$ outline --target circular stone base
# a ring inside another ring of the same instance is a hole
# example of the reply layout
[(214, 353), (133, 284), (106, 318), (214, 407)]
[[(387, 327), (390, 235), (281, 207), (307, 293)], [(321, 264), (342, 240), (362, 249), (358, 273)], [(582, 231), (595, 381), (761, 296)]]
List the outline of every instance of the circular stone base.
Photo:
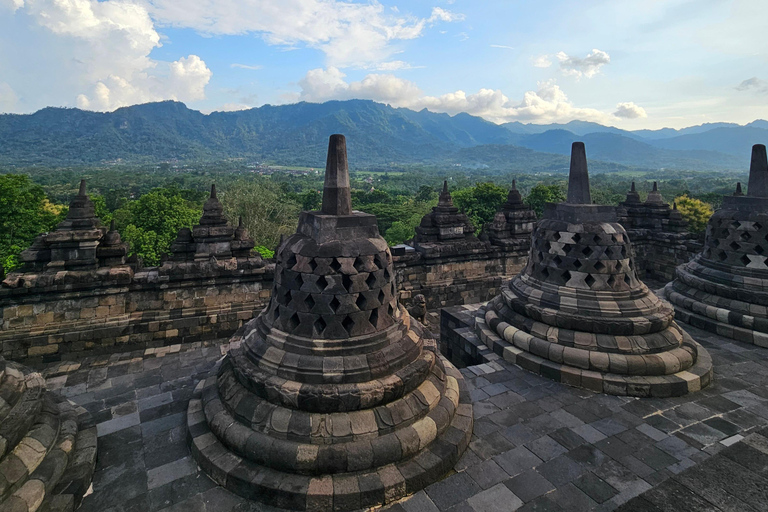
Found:
[[(460, 393), (459, 405), (449, 427), (442, 434), (411, 458), (371, 470), (316, 476), (287, 473), (259, 465), (232, 452), (210, 430), (203, 408), (202, 392), (206, 381), (200, 381), (189, 404), (187, 413), (188, 441), (193, 456), (202, 469), (218, 484), (240, 496), (282, 509), (314, 511), (348, 511), (374, 507), (393, 502), (414, 493), (444, 476), (458, 461), (469, 443), (473, 426), (472, 406), (461, 373), (440, 355), (447, 374), (457, 379)], [(209, 375), (216, 376), (219, 370), (220, 362)]]
[(475, 320), (476, 332), (483, 343), (506, 361), (524, 369), (565, 384), (607, 394), (642, 397), (663, 397), (680, 396), (703, 389), (711, 382), (713, 371), (711, 358), (706, 349), (692, 339), (685, 332), (686, 341), (697, 348), (697, 361), (688, 370), (668, 375), (652, 376), (634, 376), (592, 371), (554, 362), (518, 348), (511, 344), (490, 328), (485, 321), (486, 306), (477, 309)]

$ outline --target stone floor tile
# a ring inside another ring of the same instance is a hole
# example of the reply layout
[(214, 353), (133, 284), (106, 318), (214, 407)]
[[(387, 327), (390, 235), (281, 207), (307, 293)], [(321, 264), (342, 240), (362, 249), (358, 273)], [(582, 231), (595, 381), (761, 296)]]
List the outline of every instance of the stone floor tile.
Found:
[(555, 486), (534, 470), (528, 470), (504, 482), (509, 489), (524, 502), (526, 503), (547, 493), (555, 490)]
[(581, 476), (586, 471), (586, 467), (576, 462), (565, 455), (562, 455), (540, 465), (537, 469), (538, 472), (557, 487), (563, 486)]
[(101, 437), (120, 431), (140, 424), (139, 412), (136, 412), (119, 417), (97, 424), (97, 433), (98, 437)]
[(197, 472), (197, 465), (190, 455), (189, 456), (152, 469), (147, 472), (148, 480), (148, 489), (153, 489), (161, 486), (183, 477)]
[(510, 476), (515, 476), (542, 463), (542, 460), (524, 447), (520, 446), (502, 454), (494, 457), (495, 462)]
[(545, 436), (530, 442), (525, 445), (528, 449), (542, 460), (545, 461), (549, 460), (569, 451), (552, 438), (546, 435)]
[(468, 504), (477, 512), (506, 512), (518, 510), (523, 504), (522, 500), (513, 493), (509, 488), (502, 484), (498, 484), (467, 499)]
[(594, 501), (599, 504), (604, 502), (616, 495), (619, 492), (609, 484), (591, 472), (588, 472), (571, 482)]
[(467, 469), (466, 472), (482, 489), (487, 489), (495, 485), (508, 479), (509, 475), (493, 460), (488, 460)]
[(429, 497), (440, 510), (444, 510), (465, 500), (481, 491), (481, 489), (466, 473), (462, 472), (450, 476), (428, 487), (425, 491)]
[[(399, 504), (405, 512), (439, 512), (439, 510), (432, 500), (427, 495), (423, 490), (416, 493), (408, 499)], [(389, 509), (386, 510), (393, 512)]]

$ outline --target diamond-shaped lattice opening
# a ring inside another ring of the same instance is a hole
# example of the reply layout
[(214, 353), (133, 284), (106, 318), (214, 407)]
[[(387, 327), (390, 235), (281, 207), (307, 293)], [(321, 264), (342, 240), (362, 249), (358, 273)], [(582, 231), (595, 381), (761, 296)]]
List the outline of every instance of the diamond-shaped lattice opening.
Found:
[(730, 248), (734, 251), (738, 251), (740, 249), (740, 245), (736, 242), (735, 241), (730, 244)]
[(557, 255), (552, 260), (555, 265), (559, 266), (562, 264), (562, 260), (559, 255)]
[(571, 275), (569, 271), (565, 271), (562, 275), (562, 277), (566, 284), (571, 278)]
[(551, 245), (549, 241), (546, 241), (544, 245), (544, 250), (548, 252), (551, 250)]
[(576, 259), (573, 264), (576, 269), (580, 269), (582, 266), (582, 264), (580, 260), (578, 259)]
[(391, 277), (391, 275), (388, 269), (385, 269), (384, 272), (383, 276), (385, 281), (390, 281)]
[(541, 270), (541, 274), (544, 278), (548, 278), (549, 276), (549, 270), (545, 267)]
[(332, 300), (329, 303), (329, 305), (334, 312), (335, 313), (338, 309), (341, 304), (337, 297), (335, 295)]
[(310, 267), (313, 272), (315, 271), (318, 265), (315, 259), (313, 258), (314, 259), (310, 259), (309, 264)]
[(743, 232), (740, 236), (741, 240), (744, 241), (749, 241), (752, 237), (749, 232)]
[(724, 251), (719, 251), (718, 256), (721, 261), (723, 261), (727, 260), (728, 256), (727, 255)]
[(359, 294), (356, 300), (356, 304), (359, 309), (363, 310), (367, 309), (368, 302), (367, 300), (363, 294)]
[(352, 288), (353, 284), (353, 282), (350, 276), (346, 274), (342, 274), (342, 284), (345, 290), (349, 292)]
[(742, 263), (746, 266), (750, 264), (751, 262), (751, 260), (745, 253), (740, 259)]
[(758, 255), (762, 255), (764, 252), (764, 248), (760, 245), (755, 245), (755, 251)]
[(582, 254), (583, 254), (587, 257), (589, 257), (593, 252), (593, 250), (588, 246), (582, 250)]
[(608, 278), (607, 283), (609, 287), (614, 288), (617, 282), (617, 279), (615, 274), (613, 274)]
[(738, 221), (733, 221), (731, 224), (732, 228), (737, 229), (740, 227), (740, 222)]
[(379, 291), (378, 297), (378, 301), (382, 304), (385, 302), (386, 298), (386, 296), (383, 290), (383, 289)]
[(300, 324), (300, 319), (297, 313), (294, 313), (290, 318), (287, 323), (288, 323), (288, 326), (292, 331), (296, 329)]
[(598, 260), (593, 266), (596, 271), (600, 271), (604, 269), (605, 267), (605, 266), (602, 262)]
[(381, 257), (379, 253), (374, 256), (374, 263), (379, 269), (384, 268), (388, 265), (384, 262)]
[(366, 279), (366, 284), (367, 284), (369, 288), (373, 288), (376, 283), (376, 277), (374, 273), (370, 273)]
[(555, 241), (559, 241), (560, 237), (560, 232), (555, 231), (552, 236), (552, 240)]
[(588, 274), (585, 279), (585, 284), (586, 282), (587, 286), (591, 288), (592, 286), (596, 281), (596, 279), (590, 274)]
[(629, 286), (631, 286), (631, 279), (629, 275), (627, 274), (625, 274), (624, 278), (624, 282)]
[(296, 265), (297, 261), (295, 254), (291, 253), (289, 257), (287, 259), (285, 264), (285, 268), (290, 269), (291, 269)]
[(354, 326), (354, 322), (352, 318), (348, 316), (346, 316), (342, 322), (342, 325), (351, 336), (351, 332)]
[(304, 282), (303, 277), (301, 273), (297, 273), (294, 279), (294, 282), (297, 288), (301, 288)]
[(378, 309), (372, 309), (369, 318), (369, 322), (375, 327), (379, 326), (378, 325), (378, 320), (379, 316), (378, 313)]
[(621, 250), (621, 256), (622, 258), (626, 258), (627, 254), (627, 251), (626, 246), (622, 245)]
[(292, 298), (292, 294), (290, 290), (286, 290), (286, 291), (278, 296), (278, 303), (282, 304), (283, 305), (288, 305), (290, 302)]
[(315, 305), (315, 301), (311, 295), (308, 295), (304, 302), (308, 309), (309, 310), (311, 310)]
[(601, 241), (601, 239), (600, 235), (595, 235), (593, 238), (593, 243), (597, 245), (600, 245)]
[(363, 272), (365, 268), (365, 264), (363, 258), (359, 257), (355, 258), (354, 267), (358, 272)]
[(565, 244), (563, 248), (564, 253), (567, 255), (571, 251), (572, 247), (570, 244)]
[(576, 233), (573, 235), (573, 239), (574, 243), (579, 243), (580, 239), (581, 241), (581, 235), (578, 233)]
[(342, 266), (338, 259), (337, 258), (333, 258), (332, 263), (331, 261), (330, 268), (335, 272), (340, 272)]
[(320, 276), (317, 281), (317, 285), (320, 291), (322, 292), (327, 287), (328, 283), (327, 278), (326, 280), (325, 276)]
[(324, 318), (320, 317), (313, 323), (314, 330), (317, 335), (322, 335), (324, 331), (327, 326), (327, 323), (322, 319)]
[(760, 230), (762, 227), (761, 223), (755, 222), (753, 225), (755, 229), (756, 230)]

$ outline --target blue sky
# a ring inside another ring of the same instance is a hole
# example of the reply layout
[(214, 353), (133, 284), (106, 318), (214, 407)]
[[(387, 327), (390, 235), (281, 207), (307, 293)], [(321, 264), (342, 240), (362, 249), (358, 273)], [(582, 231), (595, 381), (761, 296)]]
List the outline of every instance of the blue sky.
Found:
[(409, 108), (478, 115), (495, 122), (553, 123), (581, 119), (632, 129), (687, 126), (718, 121), (745, 123), (768, 116), (768, 44), (764, 36), (768, 7), (766, 0), (624, 0), (618, 1), (402, 0), (361, 2), (329, 0), (0, 0), (0, 112), (28, 113), (47, 106), (63, 106), (105, 111), (132, 104), (174, 98), (204, 112), (248, 108), (269, 104), (363, 98)]

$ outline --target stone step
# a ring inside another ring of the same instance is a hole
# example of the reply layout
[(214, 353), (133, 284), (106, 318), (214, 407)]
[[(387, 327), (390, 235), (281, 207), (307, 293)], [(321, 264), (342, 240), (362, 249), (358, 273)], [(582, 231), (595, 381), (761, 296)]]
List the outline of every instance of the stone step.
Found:
[(2, 370), (0, 373), (0, 424), (2, 424), (14, 406), (18, 402), (26, 388), (25, 381), (25, 375), (23, 371), (15, 365), (4, 360), (1, 360)]

